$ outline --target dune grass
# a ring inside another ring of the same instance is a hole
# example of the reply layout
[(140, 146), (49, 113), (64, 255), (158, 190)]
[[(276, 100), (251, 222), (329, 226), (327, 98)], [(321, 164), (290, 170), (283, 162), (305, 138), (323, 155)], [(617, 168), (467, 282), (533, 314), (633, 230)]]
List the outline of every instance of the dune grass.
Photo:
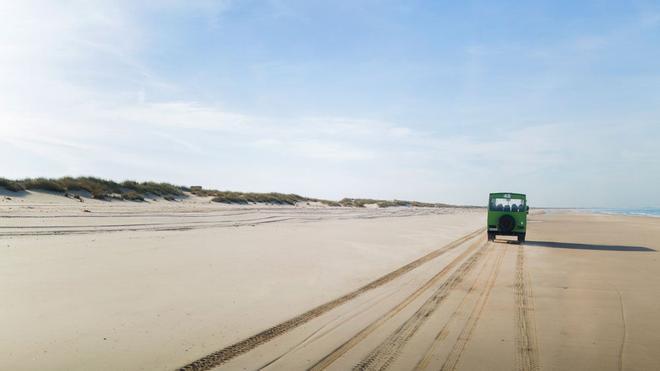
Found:
[(185, 187), (177, 186), (167, 183), (126, 181), (119, 183), (114, 181), (92, 177), (64, 177), (56, 179), (42, 178), (29, 178), (18, 180), (11, 180), (0, 177), (0, 186), (14, 192), (25, 190), (39, 190), (63, 193), (79, 191), (89, 192), (93, 198), (100, 199), (105, 199), (113, 197), (136, 201), (144, 201), (145, 196), (157, 196), (170, 198), (184, 196)]
[(337, 203), (341, 206), (350, 207), (364, 207), (367, 205), (376, 205), (381, 208), (390, 207), (431, 207), (435, 208), (440, 207), (451, 207), (451, 205), (439, 203), (427, 203), (415, 201), (395, 200), (362, 199), (344, 198)]
[(430, 207), (434, 208), (445, 207), (452, 207), (452, 205), (437, 203), (427, 203), (415, 201), (394, 200), (361, 199), (345, 198), (339, 201), (310, 198), (305, 197), (294, 194), (270, 193), (247, 193), (223, 191), (214, 191), (204, 190), (203, 194), (207, 196), (213, 196), (212, 201), (216, 202), (232, 204), (240, 204), (263, 203), (285, 205), (294, 205), (299, 202), (318, 202), (327, 206), (336, 207), (354, 207), (361, 208), (366, 206), (372, 204), (382, 208), (391, 207)]
[(17, 192), (24, 191), (25, 187), (20, 183), (16, 181), (7, 179), (5, 178), (0, 178), (0, 187), (2, 187), (8, 190), (13, 192)]
[(44, 178), (30, 178), (15, 180), (0, 178), (0, 186), (14, 192), (29, 190), (40, 190), (61, 193), (67, 196), (78, 191), (88, 192), (93, 198), (102, 200), (115, 199), (134, 201), (145, 201), (146, 198), (159, 197), (169, 201), (174, 201), (179, 197), (186, 197), (187, 192), (200, 197), (210, 197), (213, 202), (229, 204), (244, 204), (296, 205), (298, 203), (319, 203), (332, 207), (354, 207), (361, 208), (371, 204), (382, 208), (391, 207), (453, 207), (455, 206), (439, 203), (427, 203), (414, 201), (394, 200), (385, 200), (362, 198), (345, 198), (338, 201), (311, 198), (293, 194), (275, 193), (277, 192), (263, 193), (224, 191), (194, 187), (179, 186), (167, 183), (126, 181), (120, 182), (92, 177), (63, 177), (58, 179)]
[(247, 193), (227, 191), (212, 191), (212, 201), (221, 203), (238, 204), (263, 203), (282, 205), (294, 205), (299, 202), (305, 202), (316, 201), (313, 199), (304, 197), (294, 194), (270, 193)]

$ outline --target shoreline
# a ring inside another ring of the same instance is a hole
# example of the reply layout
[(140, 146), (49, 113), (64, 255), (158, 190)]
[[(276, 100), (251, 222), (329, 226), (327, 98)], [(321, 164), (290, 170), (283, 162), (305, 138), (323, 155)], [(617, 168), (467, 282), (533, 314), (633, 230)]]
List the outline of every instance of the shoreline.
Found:
[(652, 217), (656, 218), (660, 218), (660, 208), (651, 208), (652, 212), (641, 212), (636, 210), (644, 210), (642, 209), (589, 209), (588, 213), (599, 215), (614, 215), (635, 216)]

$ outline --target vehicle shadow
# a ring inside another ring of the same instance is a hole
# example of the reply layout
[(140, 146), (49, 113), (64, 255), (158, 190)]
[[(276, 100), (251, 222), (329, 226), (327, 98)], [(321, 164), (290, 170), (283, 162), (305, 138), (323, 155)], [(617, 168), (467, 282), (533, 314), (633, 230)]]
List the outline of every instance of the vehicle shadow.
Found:
[(651, 248), (640, 246), (612, 245), (592, 244), (559, 242), (543, 241), (532, 241), (528, 240), (523, 245), (531, 246), (553, 248), (570, 249), (589, 250), (612, 251), (625, 251), (648, 252), (656, 252), (656, 250)]

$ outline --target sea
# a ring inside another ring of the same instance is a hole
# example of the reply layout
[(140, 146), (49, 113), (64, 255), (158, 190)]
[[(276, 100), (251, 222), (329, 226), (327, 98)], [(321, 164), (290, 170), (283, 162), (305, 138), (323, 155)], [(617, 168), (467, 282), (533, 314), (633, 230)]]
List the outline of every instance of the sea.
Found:
[(651, 207), (649, 208), (602, 208), (588, 209), (589, 212), (607, 214), (628, 215), (649, 216), (656, 217), (660, 217), (660, 208)]

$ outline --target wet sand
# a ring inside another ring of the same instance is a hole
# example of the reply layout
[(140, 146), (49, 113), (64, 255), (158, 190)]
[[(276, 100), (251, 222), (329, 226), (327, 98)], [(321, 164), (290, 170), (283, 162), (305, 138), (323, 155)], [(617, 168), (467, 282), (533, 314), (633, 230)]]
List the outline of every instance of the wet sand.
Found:
[(174, 369), (188, 365), (188, 369), (326, 369), (561, 370), (565, 369), (652, 370), (660, 366), (660, 295), (660, 218), (553, 213), (530, 215), (527, 243), (487, 242), (483, 231), (484, 211), (457, 209), (347, 209), (300, 207), (230, 207), (214, 205), (204, 200), (186, 203), (72, 202), (45, 197), (0, 202), (0, 293), (4, 299), (0, 321), (0, 369)]

